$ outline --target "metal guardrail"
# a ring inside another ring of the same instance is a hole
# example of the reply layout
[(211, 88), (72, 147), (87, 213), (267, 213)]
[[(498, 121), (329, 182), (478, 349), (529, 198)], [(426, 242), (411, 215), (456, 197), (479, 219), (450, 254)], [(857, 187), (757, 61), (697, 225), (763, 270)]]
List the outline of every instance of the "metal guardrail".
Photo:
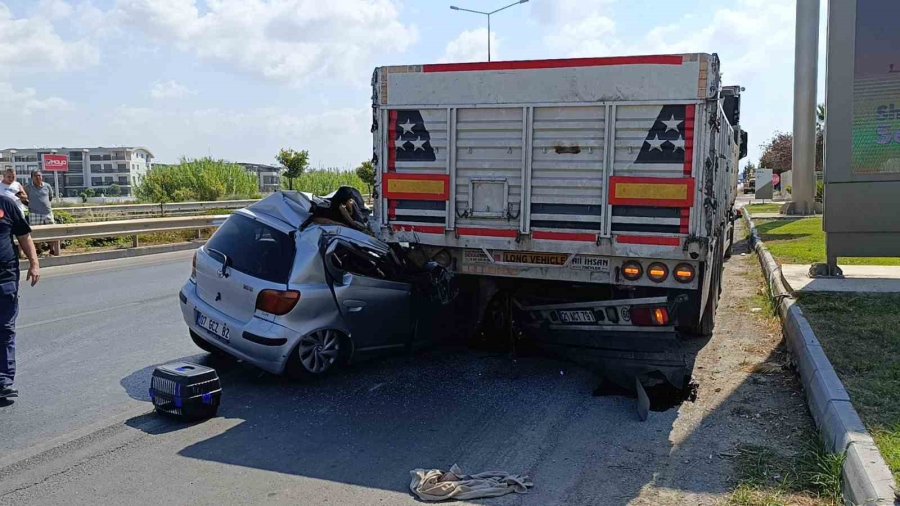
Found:
[(125, 236), (131, 236), (135, 237), (134, 243), (137, 247), (137, 236), (141, 234), (185, 230), (199, 230), (219, 227), (229, 216), (227, 215), (214, 215), (210, 216), (188, 216), (136, 219), (86, 223), (46, 225), (32, 227), (32, 238), (36, 241), (46, 242), (88, 238)]
[(143, 204), (127, 204), (92, 206), (62, 207), (55, 208), (54, 210), (68, 213), (77, 219), (93, 216), (123, 215), (130, 216), (155, 215), (162, 216), (194, 213), (217, 209), (240, 209), (259, 201), (251, 198), (250, 200), (213, 201)]

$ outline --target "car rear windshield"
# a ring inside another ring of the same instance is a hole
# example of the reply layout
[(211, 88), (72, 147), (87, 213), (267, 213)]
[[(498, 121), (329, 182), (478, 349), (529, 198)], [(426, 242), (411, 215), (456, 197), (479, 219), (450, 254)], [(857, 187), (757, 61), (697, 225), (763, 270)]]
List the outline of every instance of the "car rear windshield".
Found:
[(218, 256), (225, 255), (231, 268), (254, 277), (277, 283), (287, 283), (293, 262), (295, 249), (293, 240), (289, 235), (258, 221), (235, 213), (221, 226), (207, 243), (205, 248), (209, 254), (218, 260), (225, 261)]

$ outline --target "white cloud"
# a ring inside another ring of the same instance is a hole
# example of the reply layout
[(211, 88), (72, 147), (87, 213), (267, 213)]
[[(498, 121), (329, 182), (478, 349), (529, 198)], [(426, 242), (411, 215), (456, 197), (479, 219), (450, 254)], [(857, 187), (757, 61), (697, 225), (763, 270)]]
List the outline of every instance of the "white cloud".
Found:
[(607, 56), (621, 49), (621, 43), (616, 37), (616, 25), (612, 19), (602, 15), (596, 14), (580, 18), (561, 24), (544, 37), (544, 43), (557, 54), (567, 57)]
[(64, 99), (57, 97), (53, 97), (39, 98), (36, 91), (32, 88), (24, 88), (20, 90), (16, 90), (10, 83), (4, 82), (0, 82), (0, 111), (3, 111), (3, 116), (8, 118), (13, 117), (17, 117), (20, 115), (29, 116), (36, 112), (55, 111), (66, 111), (72, 109), (72, 105)]
[(561, 25), (576, 24), (583, 19), (593, 17), (602, 17), (610, 12), (609, 6), (617, 0), (553, 0), (551, 1), (535, 1), (531, 7), (531, 15), (543, 24), (552, 25)]
[[(483, 61), (487, 61), (488, 43), (488, 33), (486, 28), (480, 28), (478, 29), (463, 31), (458, 37), (447, 44), (441, 62), (462, 62)], [(493, 60), (499, 60), (499, 42), (495, 33), (490, 33), (491, 49), (491, 56)]]
[(69, 3), (63, 0), (41, 0), (38, 5), (38, 14), (45, 18), (56, 20), (65, 18), (69, 16), (73, 13), (73, 8)]
[(156, 82), (151, 86), (150, 93), (151, 97), (155, 99), (175, 99), (184, 98), (190, 95), (196, 94), (196, 92), (173, 80)]
[(375, 55), (406, 50), (417, 42), (417, 31), (399, 21), (400, 13), (393, 0), (347, 0), (323, 2), (319, 0), (209, 0), (202, 11), (195, 0), (120, 0), (117, 9), (119, 15), (161, 43), (173, 43), (180, 49), (210, 62), (231, 67), (268, 80), (299, 84), (315, 78), (337, 77), (355, 81), (370, 72)]
[[(209, 155), (236, 161), (274, 163), (274, 157), (280, 148), (309, 149), (313, 166), (325, 165), (346, 168), (354, 167), (361, 161), (371, 157), (371, 108), (342, 108), (314, 114), (292, 113), (279, 109), (262, 108), (245, 110), (174, 108), (153, 108), (122, 106), (114, 110), (107, 120), (113, 136), (108, 138), (119, 144), (133, 143), (148, 146), (160, 161), (175, 161), (181, 156), (196, 157)], [(162, 124), (167, 125), (163, 130), (158, 126)]]
[[(63, 40), (56, 31), (50, 19), (39, 14), (30, 18), (14, 18), (11, 11), (2, 3), (0, 3), (0, 67), (18, 70), (49, 70), (60, 71), (81, 68), (88, 65), (96, 65), (99, 60), (99, 53), (96, 47), (86, 39), (74, 40)], [(64, 10), (68, 5), (61, 2), (56, 8)]]

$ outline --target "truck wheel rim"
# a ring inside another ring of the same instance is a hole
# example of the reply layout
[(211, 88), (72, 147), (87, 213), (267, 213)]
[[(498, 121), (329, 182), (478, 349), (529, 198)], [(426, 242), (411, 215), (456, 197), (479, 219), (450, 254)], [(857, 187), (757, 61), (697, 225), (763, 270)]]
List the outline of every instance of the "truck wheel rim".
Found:
[(303, 337), (300, 341), (298, 349), (300, 361), (306, 370), (312, 373), (323, 373), (331, 367), (338, 357), (340, 348), (339, 339), (335, 331), (331, 330), (320, 330)]

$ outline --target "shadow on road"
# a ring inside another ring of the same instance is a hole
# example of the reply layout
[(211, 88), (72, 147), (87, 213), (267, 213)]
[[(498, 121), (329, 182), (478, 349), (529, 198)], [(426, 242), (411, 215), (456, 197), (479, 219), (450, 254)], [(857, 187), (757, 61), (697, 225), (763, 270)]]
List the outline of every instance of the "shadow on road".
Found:
[(236, 368), (239, 365), (238, 362), (229, 358), (217, 356), (202, 352), (200, 353), (179, 358), (146, 367), (134, 372), (120, 380), (120, 384), (129, 396), (133, 399), (150, 403), (149, 391), (150, 383), (152, 374), (155, 368), (166, 363), (179, 362), (188, 362), (203, 365), (214, 368), (221, 375)]

